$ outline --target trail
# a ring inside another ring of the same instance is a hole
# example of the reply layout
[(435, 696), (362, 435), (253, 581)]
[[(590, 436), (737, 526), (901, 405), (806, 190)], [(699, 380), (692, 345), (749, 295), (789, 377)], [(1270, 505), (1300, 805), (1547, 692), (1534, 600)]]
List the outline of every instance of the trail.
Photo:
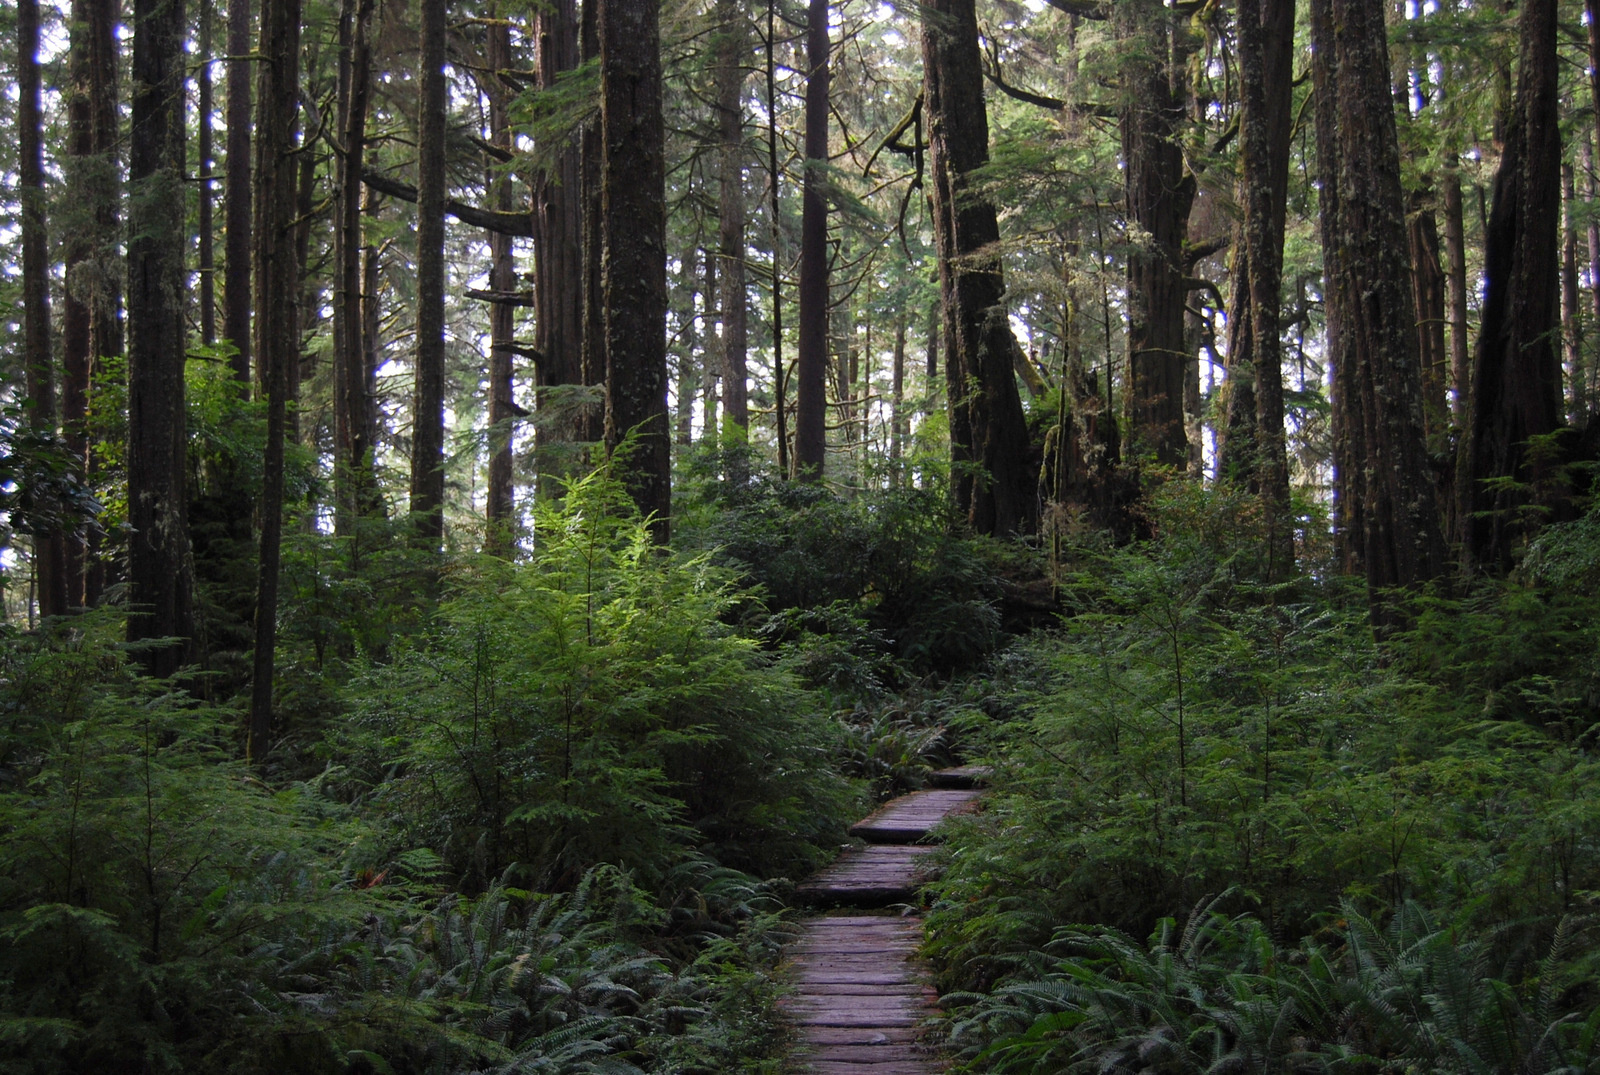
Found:
[(800, 938), (789, 947), (786, 960), (796, 991), (782, 1003), (798, 1034), (795, 1070), (823, 1075), (924, 1075), (944, 1068), (940, 1058), (917, 1044), (917, 1027), (934, 1008), (937, 998), (914, 954), (923, 937), (920, 917), (871, 912), (913, 899), (923, 875), (924, 857), (933, 847), (921, 842), (943, 818), (969, 807), (981, 793), (974, 787), (986, 770), (971, 765), (934, 773), (934, 788), (895, 798), (849, 830), (868, 845), (845, 851), (837, 861), (797, 888), (798, 899), (833, 910), (806, 921)]

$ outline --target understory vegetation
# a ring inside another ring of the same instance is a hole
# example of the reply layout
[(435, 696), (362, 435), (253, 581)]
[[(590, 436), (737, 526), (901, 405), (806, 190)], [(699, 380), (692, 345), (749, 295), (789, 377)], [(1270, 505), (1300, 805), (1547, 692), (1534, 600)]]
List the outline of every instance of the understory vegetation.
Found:
[(950, 1015), (945, 1029), (973, 1071), (1136, 1071), (1545, 1072), (1600, 1070), (1593, 925), (1600, 884), (1600, 803), (1595, 798), (1600, 662), (1591, 521), (1548, 530), (1517, 575), (1454, 594), (1436, 592), (1404, 599), (1406, 627), (1375, 643), (1365, 620), (1366, 595), (1314, 576), (1267, 582), (1259, 536), (1226, 524), (1250, 516), (1229, 494), (1173, 488), (1153, 516), (1159, 537), (1145, 546), (1076, 548), (1061, 583), (1069, 614), (1059, 629), (1018, 642), (1000, 662), (1007, 717), (968, 726), (999, 764), (995, 792), (984, 815), (961, 823), (928, 922)]
[[(98, 611), (0, 637), (0, 1072), (779, 1072), (784, 1052), (774, 963), (790, 928), (787, 887), (823, 862), (871, 800), (919, 785), (930, 768), (972, 759), (995, 765), (986, 809), (953, 825), (926, 921), (946, 1012), (938, 1029), (970, 1071), (1600, 1071), (1594, 904), (1600, 893), (1596, 729), (1600, 724), (1600, 526), (1593, 517), (1547, 529), (1512, 578), (1405, 598), (1405, 626), (1374, 642), (1366, 594), (1328, 572), (1273, 579), (1246, 495), (1171, 483), (1150, 495), (1144, 542), (1076, 535), (1042, 551), (970, 537), (948, 521), (941, 489), (900, 488), (852, 498), (757, 476), (746, 486), (688, 482), (674, 551), (658, 548), (613, 475), (600, 470), (545, 502), (531, 554), (518, 562), (460, 557), (438, 574), (376, 530), (343, 539), (301, 531), (287, 559), (279, 746), (261, 767), (238, 761), (244, 719), (227, 651), (169, 683), (136, 675), (115, 611)], [(1053, 577), (1062, 616), (1046, 630), (1015, 631), (1006, 596), (1027, 573)], [(206, 592), (219, 638), (236, 610), (221, 578)]]

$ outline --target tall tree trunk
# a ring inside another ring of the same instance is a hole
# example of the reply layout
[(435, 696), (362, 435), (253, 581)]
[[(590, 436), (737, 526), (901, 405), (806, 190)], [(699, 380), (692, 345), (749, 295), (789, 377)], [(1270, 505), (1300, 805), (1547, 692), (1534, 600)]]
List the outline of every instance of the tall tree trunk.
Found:
[[(1493, 206), (1485, 238), (1485, 296), (1474, 364), (1470, 409), (1457, 482), (1463, 555), (1469, 568), (1494, 570), (1509, 567), (1518, 542), (1528, 533), (1528, 520), (1522, 509), (1531, 504), (1553, 507), (1552, 460), (1529, 453), (1529, 439), (1554, 432), (1561, 423), (1561, 383), (1559, 359), (1553, 340), (1558, 327), (1558, 225), (1560, 206), (1560, 140), (1558, 102), (1557, 14), (1555, 0), (1523, 0), (1520, 18), (1520, 56), (1515, 99), (1501, 162), (1494, 181)], [(1493, 479), (1514, 479), (1521, 489), (1490, 483)]]
[(901, 462), (904, 451), (903, 443), (907, 432), (904, 411), (906, 349), (908, 322), (906, 313), (903, 308), (896, 318), (891, 373), (891, 425), (889, 445), (890, 479), (891, 486), (899, 486), (901, 482)]
[(1446, 273), (1449, 297), (1451, 416), (1454, 424), (1459, 428), (1464, 414), (1470, 378), (1470, 352), (1468, 336), (1468, 300), (1466, 274), (1464, 219), (1458, 155), (1453, 152), (1447, 155), (1443, 178), (1443, 197), (1445, 213), (1445, 245), (1447, 264)]
[[(743, 102), (748, 34), (747, 16), (741, 0), (718, 0), (719, 31), (716, 78), (718, 128), (721, 146), (719, 166), (719, 255), (721, 263), (720, 316), (723, 393), (723, 409), (730, 436), (744, 442), (749, 421), (747, 386), (747, 304), (745, 274), (745, 234), (746, 218), (743, 173), (745, 160)], [(729, 476), (742, 482), (743, 474)]]
[(192, 562), (187, 524), (184, 389), (184, 167), (184, 41), (186, 24), (183, 0), (134, 0), (127, 260), (128, 271), (128, 391), (129, 437), (127, 459), (129, 542), (128, 638), (131, 643), (172, 637), (180, 642), (143, 649), (140, 657), (149, 673), (163, 677), (176, 671), (193, 652)]
[[(1257, 458), (1254, 336), (1250, 290), (1251, 273), (1244, 224), (1241, 220), (1235, 228), (1231, 251), (1230, 278), (1233, 284), (1232, 307), (1229, 311), (1225, 378), (1222, 385), (1222, 420), (1216, 432), (1218, 480), (1259, 492)], [(1241, 176), (1240, 187), (1248, 181)]]
[(774, 408), (779, 474), (784, 477), (790, 477), (791, 458), (788, 433), (786, 369), (783, 356), (783, 328), (781, 290), (782, 232), (779, 211), (781, 176), (779, 165), (777, 122), (775, 10), (779, 0), (768, 0), (765, 47), (766, 61), (766, 106), (768, 121), (769, 222), (771, 237), (772, 344), (773, 348)]
[(686, 307), (683, 312), (683, 327), (678, 336), (679, 342), (674, 440), (676, 447), (687, 449), (692, 443), (694, 402), (700, 393), (704, 354), (700, 326), (709, 324), (709, 316), (701, 318), (702, 302), (710, 295), (710, 286), (700, 279), (701, 266), (698, 250), (690, 250), (680, 260), (682, 272), (678, 293), (684, 297)]
[(1564, 361), (1568, 371), (1567, 383), (1569, 388), (1568, 423), (1577, 428), (1586, 424), (1588, 416), (1587, 404), (1588, 392), (1581, 325), (1582, 311), (1580, 304), (1576, 230), (1571, 216), (1576, 199), (1574, 170), (1571, 164), (1563, 163), (1562, 168), (1562, 194), (1563, 200), (1561, 282), (1561, 312)]
[(607, 384), (605, 431), (607, 450), (614, 453), (630, 434), (638, 440), (621, 468), (627, 488), (642, 514), (651, 518), (651, 535), (663, 546), (670, 537), (670, 431), (667, 418), (665, 204), (664, 132), (658, 0), (598, 0), (601, 90), (602, 278)]
[(1244, 232), (1256, 409), (1253, 435), (1256, 458), (1253, 463), (1269, 519), (1269, 575), (1280, 575), (1293, 569), (1293, 545), (1285, 432), (1280, 331), (1281, 278), (1286, 207), (1292, 75), (1294, 0), (1240, 0), (1238, 26), (1242, 104), (1242, 179), (1245, 207)]
[(1384, 628), (1396, 622), (1385, 591), (1416, 585), (1441, 573), (1445, 558), (1433, 478), (1426, 453), (1415, 310), (1410, 287), (1396, 122), (1390, 93), (1383, 0), (1316, 0), (1311, 4), (1317, 135), (1322, 172), (1322, 227), (1334, 386), (1336, 496), (1347, 561), (1365, 569), (1374, 624)]
[(722, 325), (718, 270), (720, 254), (720, 237), (717, 249), (708, 248), (703, 252), (706, 294), (704, 305), (704, 315), (707, 334), (701, 393), (704, 422), (701, 438), (714, 446), (719, 443), (720, 418), (719, 414), (721, 373), (724, 358), (720, 337), (710, 335), (711, 324)]
[(803, 184), (799, 304), (799, 323), (795, 449), (796, 475), (804, 480), (819, 481), (824, 476), (826, 451), (826, 371), (828, 363), (828, 308), (829, 304), (826, 183), (824, 171), (829, 159), (828, 132), (830, 67), (827, 0), (810, 0), (808, 9), (807, 70), (805, 109), (805, 172)]
[(1446, 398), (1449, 368), (1445, 337), (1446, 297), (1446, 274), (1441, 261), (1437, 223), (1431, 203), (1431, 192), (1423, 189), (1411, 193), (1408, 198), (1407, 235), (1412, 271), (1413, 300), (1416, 307), (1420, 373), (1422, 379), (1424, 423), (1431, 452), (1442, 452), (1448, 443), (1449, 415)]
[(250, 761), (261, 763), (270, 743), (284, 496), (284, 453), (290, 369), (300, 362), (298, 215), (295, 139), (299, 101), (300, 0), (262, 0), (261, 40), (267, 56), (258, 66), (257, 99), (262, 106), (255, 150), (255, 308), (261, 312), (255, 323), (254, 351), (261, 375), (260, 386), (267, 399), (267, 439), (263, 464), (253, 675), (247, 749)]
[[(1590, 217), (1587, 230), (1587, 247), (1591, 297), (1597, 331), (1600, 332), (1600, 221)], [(1580, 142), (1582, 161), (1586, 178), (1586, 197), (1592, 204), (1600, 192), (1600, 180), (1595, 175), (1594, 154), (1587, 134)], [(1600, 378), (1600, 358), (1590, 356), (1584, 360), (1589, 367), (1591, 375), (1585, 379), (1592, 392)], [(1590, 408), (1589, 402), (1585, 401), (1586, 410)]]
[[(39, 433), (54, 438), (56, 431), (56, 392), (49, 305), (49, 255), (46, 225), (46, 194), (42, 164), (39, 47), (40, 32), (38, 0), (19, 0), (17, 8), (19, 197), (21, 202), (22, 276), (25, 362), (30, 424)], [(66, 543), (58, 525), (38, 518), (33, 523), (33, 553), (40, 616), (62, 616), (69, 610)]]
[(342, 537), (353, 533), (356, 518), (372, 513), (377, 494), (373, 464), (372, 410), (364, 375), (363, 300), (363, 186), (361, 179), (365, 153), (365, 132), (370, 92), (370, 25), (374, 8), (373, 0), (343, 0), (341, 9), (340, 92), (339, 129), (343, 152), (337, 155), (336, 222), (334, 232), (334, 261), (337, 278), (334, 303), (335, 461), (335, 528)]
[[(120, 209), (122, 193), (118, 164), (116, 0), (73, 0), (69, 65), (72, 89), (68, 98), (69, 154), (67, 166), (71, 204), (85, 214), (66, 237), (66, 299), (63, 320), (62, 418), (67, 450), (82, 474), (94, 481), (98, 461), (91, 451), (88, 424), (91, 384), (102, 357), (123, 354), (119, 252), (122, 240)], [(98, 603), (107, 572), (97, 558), (99, 537), (69, 541), (66, 568), (70, 605), (90, 606)]]
[[(600, 374), (591, 382), (584, 376), (585, 288), (574, 284), (584, 278), (584, 204), (580, 136), (559, 149), (548, 171), (533, 178), (535, 347), (539, 355), (534, 371), (539, 388), (600, 382)], [(573, 0), (559, 0), (539, 7), (535, 16), (536, 65), (540, 90), (551, 90), (562, 73), (574, 69), (579, 63), (578, 21)], [(540, 473), (560, 473), (572, 466), (570, 460), (551, 458), (564, 443), (598, 439), (598, 430), (586, 432), (584, 421), (547, 416), (535, 427)], [(544, 409), (548, 398), (541, 392), (536, 405)], [(595, 368), (603, 372), (603, 361)]]
[(198, 119), (197, 175), (199, 180), (198, 213), (198, 235), (199, 317), (202, 343), (208, 347), (216, 341), (215, 300), (213, 149), (213, 87), (212, 74), (214, 13), (212, 0), (202, 0), (199, 18), (199, 65), (197, 73)]
[(1000, 239), (994, 204), (971, 193), (971, 175), (988, 163), (988, 134), (974, 0), (933, 0), (923, 15), (924, 111), (927, 122), (932, 204), (938, 259), (955, 506), (976, 532), (995, 535), (1032, 531), (1037, 521), (1035, 486), (1036, 466), (1030, 465), (1028, 437), (1013, 367), (1016, 344), (1009, 325), (999, 261), (991, 251)]
[[(514, 548), (513, 460), (512, 456), (514, 308), (510, 303), (498, 302), (490, 306), (491, 344), (488, 379), (490, 428), (485, 552), (508, 557)], [(509, 152), (512, 144), (508, 105), (511, 91), (498, 74), (512, 68), (510, 25), (499, 18), (488, 29), (488, 49), (491, 143)], [(487, 235), (490, 249), (490, 289), (503, 295), (516, 290), (516, 276), (510, 236), (493, 230)], [(495, 176), (491, 166), (490, 185), (493, 208), (509, 212), (513, 206), (510, 176)]]
[[(381, 322), (380, 272), (383, 253), (388, 244), (369, 244), (363, 250), (361, 284), (361, 384), (365, 407), (362, 413), (372, 446), (365, 458), (369, 460), (376, 454), (380, 424), (377, 400), (377, 371), (382, 363), (380, 330)], [(375, 515), (386, 515), (386, 506), (375, 480), (370, 488), (370, 511)], [(377, 199), (369, 189), (364, 193), (363, 214), (374, 213)]]
[(444, 466), (444, 404), (443, 395), (445, 342), (444, 202), (446, 197), (445, 136), (447, 87), (445, 70), (447, 25), (446, 0), (421, 0), (420, 85), (418, 132), (417, 297), (410, 505), (419, 545), (437, 551), (443, 538)]
[[(604, 152), (601, 124), (597, 117), (586, 124), (580, 134), (580, 170), (582, 258), (581, 283), (582, 303), (581, 380), (584, 385), (605, 387), (608, 366), (603, 281), (603, 256), (604, 238), (602, 226), (603, 186), (602, 172)], [(598, 22), (600, 0), (586, 0), (581, 9), (580, 52), (582, 61), (598, 60), (601, 51)], [(575, 434), (580, 441), (593, 443), (604, 439), (604, 406), (585, 409), (579, 417)]]
[(228, 0), (226, 142), (224, 276), (223, 336), (237, 348), (232, 367), (243, 392), (248, 393), (250, 380), (252, 219), (251, 133), (254, 129), (251, 91), (254, 63), (251, 58), (252, 9), (250, 0)]
[(1155, 0), (1132, 0), (1119, 11), (1120, 33), (1128, 48), (1123, 77), (1122, 145), (1129, 219), (1148, 237), (1128, 254), (1128, 404), (1131, 421), (1130, 459), (1152, 455), (1158, 464), (1180, 468), (1186, 466), (1187, 450), (1183, 410), (1184, 366), (1193, 359), (1185, 352), (1184, 315), (1188, 291), (1183, 257), (1196, 180), (1186, 169), (1177, 133), (1184, 120), (1182, 83), (1188, 49), (1172, 11)]
[[(298, 306), (300, 317), (298, 328), (300, 341), (308, 338), (318, 327), (322, 303), (319, 278), (310, 271), (311, 234), (319, 216), (316, 201), (318, 171), (316, 154), (309, 152), (298, 153), (295, 161), (298, 171), (296, 187), (294, 245), (297, 285), (300, 290)], [(299, 443), (301, 434), (299, 408), (302, 381), (309, 374), (313, 375), (316, 356), (302, 350), (286, 370), (286, 428), (290, 444)], [(316, 48), (310, 48), (305, 58), (306, 66), (316, 69)]]

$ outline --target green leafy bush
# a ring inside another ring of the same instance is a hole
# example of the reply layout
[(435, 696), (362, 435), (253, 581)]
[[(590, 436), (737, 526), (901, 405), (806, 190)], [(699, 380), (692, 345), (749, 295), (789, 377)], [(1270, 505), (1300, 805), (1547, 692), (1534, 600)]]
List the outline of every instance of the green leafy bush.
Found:
[(696, 513), (705, 520), (683, 539), (685, 544), (710, 550), (716, 561), (733, 567), (760, 593), (769, 636), (791, 640), (803, 637), (802, 631), (831, 636), (842, 623), (879, 639), (897, 664), (866, 667), (855, 688), (862, 694), (897, 687), (931, 672), (946, 675), (978, 667), (1001, 641), (997, 574), (999, 545), (962, 534), (952, 522), (942, 490), (900, 487), (844, 498), (818, 485), (757, 480), (744, 487), (717, 487), (711, 510)]
[(389, 818), (399, 845), (436, 847), (469, 890), (480, 890), (513, 866), (521, 883), (567, 888), (590, 866), (604, 861), (634, 869), (649, 884), (696, 848), (724, 863), (764, 874), (808, 869), (818, 846), (836, 839), (852, 807), (851, 793), (827, 768), (833, 725), (754, 642), (722, 622), (742, 591), (705, 557), (676, 560), (655, 547), (619, 485), (601, 471), (572, 484), (560, 505), (542, 507), (535, 526), (536, 551), (524, 564), (485, 559), (459, 572), (425, 635), (397, 646), (387, 664), (371, 665), (352, 691), (355, 717), (349, 748), (371, 790), (369, 808)]

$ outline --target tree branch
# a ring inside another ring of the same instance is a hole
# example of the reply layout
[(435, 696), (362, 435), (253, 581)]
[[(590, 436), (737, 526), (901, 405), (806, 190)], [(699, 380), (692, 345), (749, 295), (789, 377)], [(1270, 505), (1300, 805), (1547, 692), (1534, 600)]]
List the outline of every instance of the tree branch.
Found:
[(1106, 4), (1092, 0), (1044, 0), (1048, 5), (1064, 13), (1092, 20), (1105, 21), (1108, 17), (1108, 10)]
[(466, 293), (469, 297), (496, 304), (512, 305), (522, 307), (532, 307), (535, 303), (531, 291), (509, 292), (488, 291), (477, 289), (468, 289)]
[[(445, 211), (463, 223), (503, 234), (527, 238), (533, 237), (533, 222), (531, 213), (488, 210), (472, 206), (453, 199), (446, 199)], [(413, 203), (417, 202), (417, 193), (414, 187), (376, 172), (363, 170), (362, 180), (365, 184), (378, 192)]]

